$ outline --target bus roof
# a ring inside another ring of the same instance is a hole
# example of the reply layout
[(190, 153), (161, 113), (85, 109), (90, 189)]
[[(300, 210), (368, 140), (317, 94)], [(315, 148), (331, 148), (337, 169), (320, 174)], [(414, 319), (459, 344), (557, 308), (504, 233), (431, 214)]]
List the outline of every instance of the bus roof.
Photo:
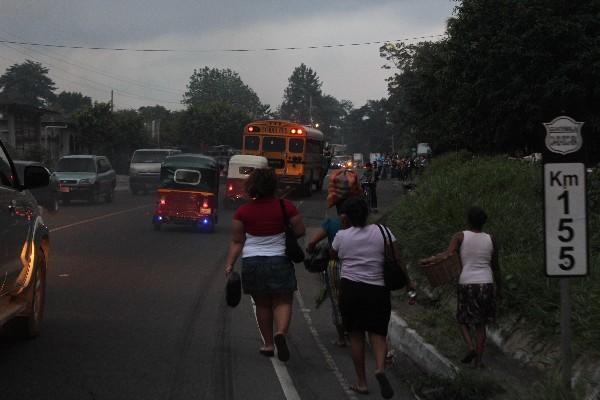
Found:
[[(257, 121), (254, 121), (248, 124), (244, 128), (244, 134), (250, 134), (254, 133), (263, 135), (264, 134), (269, 134), (291, 136), (301, 136), (291, 132), (292, 129), (302, 129), (304, 133), (302, 136), (311, 139), (322, 141), (324, 140), (324, 135), (320, 130), (310, 126), (285, 120), (261, 120)], [(254, 128), (259, 127), (258, 131), (253, 132), (249, 130), (250, 126)], [(264, 128), (267, 127), (271, 129), (270, 131), (264, 131), (259, 128)]]

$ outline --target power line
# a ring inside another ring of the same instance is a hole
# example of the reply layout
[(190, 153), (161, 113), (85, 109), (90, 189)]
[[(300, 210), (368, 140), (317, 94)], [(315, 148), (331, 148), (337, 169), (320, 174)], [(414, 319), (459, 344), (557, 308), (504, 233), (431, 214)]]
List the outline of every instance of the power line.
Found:
[(182, 52), (199, 53), (222, 52), (262, 52), (283, 51), (296, 50), (317, 49), (349, 47), (375, 45), (424, 39), (429, 39), (445, 37), (445, 34), (438, 34), (434, 35), (430, 35), (391, 40), (350, 43), (313, 45), (297, 47), (261, 48), (241, 48), (237, 49), (233, 48), (209, 49), (186, 49), (164, 48), (128, 48), (96, 47), (60, 44), (58, 44), (18, 41), (0, 40), (0, 43), (11, 44), (23, 46), (34, 46), (82, 50), (107, 51), (134, 52)]
[[(81, 62), (78, 63), (73, 61), (69, 61), (32, 48), (27, 48), (27, 50), (55, 60), (62, 63), (66, 64), (91, 72), (125, 83), (137, 86), (143, 88), (162, 92), (179, 96), (181, 96), (181, 92), (175, 92), (171, 90), (148, 84), (130, 78), (108, 73), (102, 70), (96, 68), (88, 64)], [(18, 39), (19, 37), (0, 28), (2, 32)], [(5, 39), (0, 36), (0, 42)]]
[[(111, 86), (87, 78), (73, 73), (65, 69), (47, 62), (43, 61), (21, 51), (20, 50), (0, 41), (2, 45), (17, 52), (26, 57), (39, 62), (50, 67), (54, 70), (62, 71), (68, 75), (66, 76), (73, 76), (85, 82), (76, 83), (67, 79), (63, 79), (66, 81), (73, 84), (86, 86), (90, 87), (94, 90), (106, 91), (107, 90), (113, 90)], [(146, 96), (142, 96), (119, 89), (113, 89), (122, 96), (138, 100), (147, 101), (158, 103), (181, 104), (181, 102), (154, 98)], [(100, 89), (97, 87), (104, 87), (104, 89)]]

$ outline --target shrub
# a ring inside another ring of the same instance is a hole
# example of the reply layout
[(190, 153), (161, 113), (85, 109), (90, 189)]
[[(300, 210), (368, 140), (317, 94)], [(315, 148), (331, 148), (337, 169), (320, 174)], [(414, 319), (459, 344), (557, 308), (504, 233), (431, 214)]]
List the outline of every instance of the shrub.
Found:
[[(447, 248), (452, 234), (465, 228), (466, 209), (474, 204), (482, 207), (488, 215), (488, 222), (485, 227), (486, 231), (494, 234), (500, 247), (500, 263), (504, 285), (500, 311), (518, 314), (532, 324), (541, 337), (556, 336), (559, 331), (559, 316), (560, 308), (559, 283), (557, 279), (546, 278), (544, 273), (543, 188), (541, 165), (534, 165), (499, 157), (475, 157), (465, 152), (446, 155), (434, 160), (421, 177), (416, 191), (410, 195), (405, 196), (391, 215), (389, 221), (409, 263), (415, 266), (419, 259), (435, 254)], [(600, 278), (592, 272), (587, 278), (572, 279), (573, 332), (575, 341), (579, 349), (588, 348), (600, 352), (600, 319), (590, 317), (600, 315)], [(589, 213), (590, 269), (600, 261), (600, 191), (600, 171), (589, 175), (588, 193)]]

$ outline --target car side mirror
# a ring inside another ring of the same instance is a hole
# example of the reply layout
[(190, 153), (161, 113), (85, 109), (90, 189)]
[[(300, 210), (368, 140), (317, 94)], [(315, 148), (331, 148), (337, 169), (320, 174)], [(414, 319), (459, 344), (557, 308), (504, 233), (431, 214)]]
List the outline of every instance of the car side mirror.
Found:
[(49, 185), (50, 181), (50, 175), (47, 169), (41, 166), (26, 166), (24, 170), (24, 181), (23, 185), (24, 189), (32, 189), (42, 187)]

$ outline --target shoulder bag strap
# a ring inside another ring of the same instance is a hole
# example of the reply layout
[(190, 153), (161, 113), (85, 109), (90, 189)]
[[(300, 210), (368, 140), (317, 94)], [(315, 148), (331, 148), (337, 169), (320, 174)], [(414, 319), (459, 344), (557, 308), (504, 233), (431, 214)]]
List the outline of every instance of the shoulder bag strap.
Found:
[(282, 212), (284, 219), (284, 226), (287, 228), (289, 225), (289, 220), (285, 207), (284, 201), (283, 199), (279, 199), (279, 201)]

